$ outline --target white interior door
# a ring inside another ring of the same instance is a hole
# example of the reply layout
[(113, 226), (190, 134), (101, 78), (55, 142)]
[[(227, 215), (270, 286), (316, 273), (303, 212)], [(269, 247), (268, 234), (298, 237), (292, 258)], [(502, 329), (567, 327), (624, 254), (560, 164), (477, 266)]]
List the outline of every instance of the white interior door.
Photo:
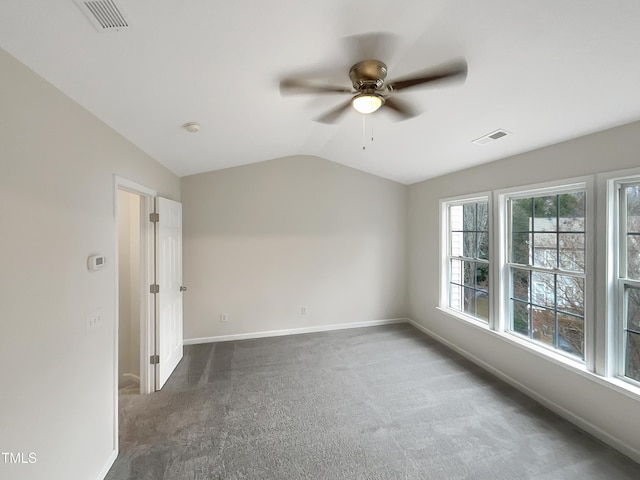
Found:
[(165, 198), (156, 197), (156, 211), (158, 218), (156, 225), (156, 282), (159, 287), (159, 292), (156, 296), (156, 353), (158, 360), (156, 367), (156, 390), (160, 390), (183, 356), (183, 312), (182, 289), (182, 204)]

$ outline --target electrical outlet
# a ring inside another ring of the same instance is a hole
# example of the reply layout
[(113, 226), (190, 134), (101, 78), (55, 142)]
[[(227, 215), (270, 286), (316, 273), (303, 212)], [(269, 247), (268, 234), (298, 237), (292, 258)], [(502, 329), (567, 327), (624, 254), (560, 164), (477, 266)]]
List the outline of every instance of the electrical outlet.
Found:
[(307, 307), (301, 307), (300, 312), (300, 314), (304, 316), (307, 315)]
[(101, 315), (102, 315), (101, 309), (97, 309), (86, 316), (86, 333), (88, 334), (97, 330), (101, 327), (102, 323), (102, 319)]
[(222, 323), (224, 323), (228, 321), (228, 317), (226, 313), (220, 313), (220, 317), (219, 315), (220, 321)]

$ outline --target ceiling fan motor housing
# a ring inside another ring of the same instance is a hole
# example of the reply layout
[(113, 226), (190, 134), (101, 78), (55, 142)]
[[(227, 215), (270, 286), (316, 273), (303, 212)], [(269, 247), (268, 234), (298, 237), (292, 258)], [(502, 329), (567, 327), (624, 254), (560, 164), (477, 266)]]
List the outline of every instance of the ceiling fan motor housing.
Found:
[(370, 52), (373, 45), (378, 45), (389, 39), (389, 34), (378, 33), (354, 37), (356, 41), (354, 52), (359, 51), (365, 59), (352, 65), (348, 71), (351, 86), (318, 84), (306, 76), (283, 78), (280, 82), (281, 93), (324, 93), (349, 94), (352, 98), (330, 110), (315, 120), (321, 123), (335, 123), (351, 106), (360, 113), (365, 114), (373, 113), (384, 106), (386, 111), (392, 112), (402, 120), (414, 117), (420, 113), (411, 104), (394, 96), (399, 92), (421, 86), (455, 80), (465, 80), (467, 73), (467, 62), (459, 59), (453, 62), (417, 72), (399, 79), (387, 81), (388, 69), (386, 64), (375, 58), (385, 58), (384, 56)]
[(357, 63), (350, 68), (349, 76), (354, 88), (359, 91), (368, 90), (379, 90), (383, 88), (385, 79), (387, 75), (387, 67), (383, 62), (376, 60), (366, 60)]

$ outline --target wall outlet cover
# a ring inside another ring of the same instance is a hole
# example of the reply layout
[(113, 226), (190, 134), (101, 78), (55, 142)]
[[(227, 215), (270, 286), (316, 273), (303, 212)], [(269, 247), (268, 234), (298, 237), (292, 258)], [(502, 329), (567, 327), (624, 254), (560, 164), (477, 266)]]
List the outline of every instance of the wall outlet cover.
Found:
[(101, 327), (102, 323), (102, 309), (96, 309), (87, 315), (85, 324), (86, 328), (86, 333), (88, 334), (93, 332), (97, 330)]

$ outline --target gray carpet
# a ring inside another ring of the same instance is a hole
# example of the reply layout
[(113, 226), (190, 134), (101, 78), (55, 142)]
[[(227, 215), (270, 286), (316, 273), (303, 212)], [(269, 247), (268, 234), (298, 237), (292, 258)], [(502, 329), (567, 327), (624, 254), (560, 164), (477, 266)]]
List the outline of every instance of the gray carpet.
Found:
[(185, 347), (185, 357), (161, 392), (148, 396), (121, 396), (120, 454), (106, 480), (313, 479), (341, 480), (414, 479), (444, 480), (465, 479), (507, 480), (522, 479), (640, 479), (640, 465), (596, 440), (409, 325), (395, 325)]

